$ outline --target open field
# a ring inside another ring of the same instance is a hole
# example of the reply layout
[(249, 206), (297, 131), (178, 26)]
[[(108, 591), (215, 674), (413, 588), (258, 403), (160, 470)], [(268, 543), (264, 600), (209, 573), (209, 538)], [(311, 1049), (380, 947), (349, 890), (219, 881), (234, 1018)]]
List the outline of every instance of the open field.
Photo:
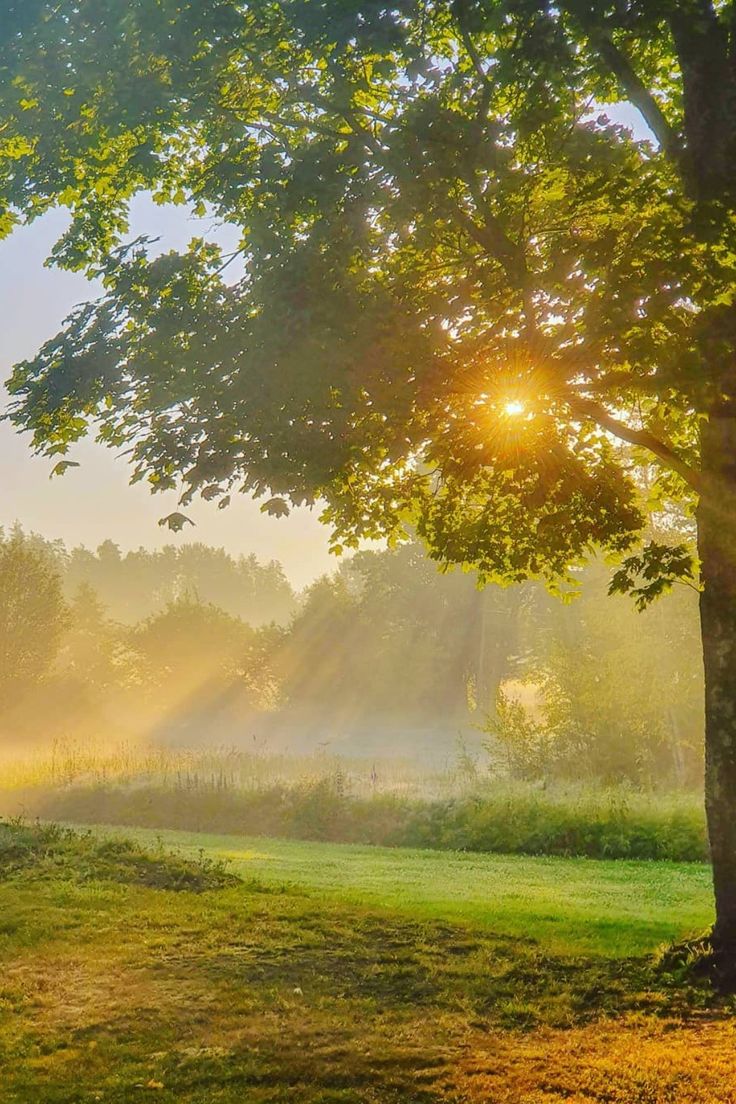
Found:
[(184, 832), (99, 828), (95, 831), (127, 836), (148, 844), (163, 843), (189, 855), (205, 854), (227, 860), (239, 875), (276, 886), (293, 886), (316, 895), (319, 900), (376, 907), (420, 919), (469, 924), (506, 936), (531, 938), (558, 953), (588, 953), (621, 956), (644, 954), (687, 933), (705, 928), (712, 920), (710, 873), (705, 864), (605, 861), (469, 854), (226, 836)]
[[(364, 849), (260, 842), (260, 858), (232, 839), (200, 839), (176, 835), (184, 856), (202, 844), (208, 856), (233, 853), (233, 867), (249, 880), (221, 888), (153, 888), (183, 884), (181, 858), (167, 881), (166, 855), (143, 856), (93, 841), (64, 861), (44, 847), (37, 862), (9, 868), (0, 886), (0, 951), (4, 965), (0, 994), (0, 1101), (4, 1104), (125, 1104), (152, 1099), (164, 1104), (277, 1104), (380, 1104), (726, 1104), (736, 1101), (733, 1079), (734, 1023), (706, 990), (683, 989), (655, 970), (650, 959), (582, 955), (586, 879), (590, 892), (589, 916), (595, 916), (608, 894), (610, 915), (621, 934), (630, 926), (629, 947), (646, 939), (635, 915), (648, 909), (662, 930), (676, 926), (677, 905), (692, 891), (706, 916), (705, 871), (650, 867), (648, 878), (625, 867), (630, 893), (605, 864), (487, 859), (481, 865), (409, 852), (371, 855)], [(570, 887), (577, 917), (567, 952), (551, 915), (570, 906)], [(480, 897), (494, 881), (498, 889), (481, 912)], [(360, 905), (358, 882), (372, 871)], [(464, 883), (467, 906), (451, 897)]]

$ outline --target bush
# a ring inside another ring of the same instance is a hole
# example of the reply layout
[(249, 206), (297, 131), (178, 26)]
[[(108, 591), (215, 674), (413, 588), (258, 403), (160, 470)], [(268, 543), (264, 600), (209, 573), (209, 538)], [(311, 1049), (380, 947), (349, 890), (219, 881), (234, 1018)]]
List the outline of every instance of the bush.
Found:
[(69, 877), (79, 880), (107, 880), (168, 890), (201, 892), (206, 890), (223, 888), (241, 882), (237, 876), (229, 872), (221, 861), (214, 861), (203, 856), (193, 861), (161, 849), (155, 851), (147, 850), (128, 838), (101, 840), (90, 832), (81, 833), (55, 824), (29, 824), (16, 820), (0, 822), (0, 877), (8, 879), (21, 872), (32, 871), (40, 876)]
[(160, 787), (77, 786), (47, 794), (36, 807), (41, 816), (85, 823), (111, 823), (123, 825), (433, 849), (607, 858), (705, 861), (708, 855), (703, 810), (694, 795), (641, 795), (622, 789), (545, 790), (527, 785), (495, 787), (468, 797), (446, 800), (411, 800), (393, 795), (355, 797), (346, 792), (344, 777), (334, 776), (294, 786), (280, 784), (252, 790), (224, 789), (206, 786), (188, 790)]

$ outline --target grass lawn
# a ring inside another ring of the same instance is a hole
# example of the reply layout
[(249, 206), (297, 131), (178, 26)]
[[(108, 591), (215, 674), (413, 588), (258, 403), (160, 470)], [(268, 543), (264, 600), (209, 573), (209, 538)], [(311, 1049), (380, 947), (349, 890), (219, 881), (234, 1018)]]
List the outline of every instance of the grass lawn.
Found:
[(197, 833), (95, 827), (97, 833), (128, 835), (148, 844), (159, 840), (191, 856), (203, 850), (209, 855), (227, 859), (238, 874), (274, 885), (294, 885), (317, 893), (320, 899), (378, 907), (426, 921), (430, 919), (467, 924), (499, 934), (536, 940), (553, 953), (590, 953), (618, 956), (640, 955), (687, 934), (706, 928), (712, 920), (712, 900), (709, 869), (701, 864), (607, 861), (458, 853), (210, 835)]
[[(702, 869), (517, 859), (505, 860), (308, 844), (193, 837), (176, 833), (166, 839), (188, 850), (205, 843), (207, 855), (234, 854), (233, 868), (248, 880), (234, 885), (208, 877), (198, 886), (194, 863), (116, 850), (115, 842), (71, 841), (62, 855), (44, 844), (29, 855), (10, 841), (0, 857), (0, 1104), (131, 1104), (151, 1100), (166, 1104), (551, 1104), (736, 1104), (734, 1006), (717, 1002), (706, 989), (684, 988), (656, 971), (649, 957), (619, 958), (622, 949), (658, 941), (662, 932), (686, 928), (676, 910), (691, 891), (707, 919), (707, 877)], [(608, 926), (595, 926), (600, 909), (607, 909)]]

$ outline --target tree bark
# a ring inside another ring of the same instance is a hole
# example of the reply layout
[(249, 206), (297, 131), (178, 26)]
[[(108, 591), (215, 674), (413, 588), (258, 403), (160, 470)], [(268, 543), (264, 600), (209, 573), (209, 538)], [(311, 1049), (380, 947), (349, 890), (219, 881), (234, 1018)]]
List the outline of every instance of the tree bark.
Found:
[(700, 606), (705, 678), (705, 800), (713, 873), (716, 919), (712, 935), (713, 950), (719, 970), (736, 982), (736, 407), (725, 405), (702, 426), (701, 443), (704, 483), (698, 510), (698, 543), (703, 583)]

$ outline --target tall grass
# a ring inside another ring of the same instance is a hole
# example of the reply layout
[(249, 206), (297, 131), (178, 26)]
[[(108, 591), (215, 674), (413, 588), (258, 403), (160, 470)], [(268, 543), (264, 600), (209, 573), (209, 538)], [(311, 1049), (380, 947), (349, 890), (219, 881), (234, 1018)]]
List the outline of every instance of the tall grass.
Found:
[(84, 823), (114, 823), (119, 825), (465, 851), (687, 861), (706, 861), (708, 852), (701, 799), (696, 793), (641, 793), (628, 787), (554, 786), (514, 783), (478, 770), (476, 762), (466, 756), (443, 771), (425, 772), (412, 763), (347, 760), (322, 752), (312, 756), (275, 753), (263, 746), (249, 749), (173, 749), (123, 745), (108, 749), (57, 743), (43, 755), (6, 762), (0, 785), (0, 811), (9, 814), (23, 813)]
[(163, 790), (186, 790), (249, 791), (282, 784), (316, 783), (325, 778), (341, 778), (351, 793), (364, 796), (387, 793), (415, 796), (447, 797), (467, 791), (469, 777), (477, 778), (476, 765), (463, 758), (450, 758), (442, 769), (427, 769), (409, 759), (347, 758), (324, 749), (309, 753), (272, 750), (266, 742), (254, 740), (249, 748), (224, 747), (176, 748), (125, 742), (108, 745), (59, 739), (48, 746), (26, 753), (7, 754), (0, 759), (0, 791), (69, 787), (73, 785), (106, 786), (147, 785)]

